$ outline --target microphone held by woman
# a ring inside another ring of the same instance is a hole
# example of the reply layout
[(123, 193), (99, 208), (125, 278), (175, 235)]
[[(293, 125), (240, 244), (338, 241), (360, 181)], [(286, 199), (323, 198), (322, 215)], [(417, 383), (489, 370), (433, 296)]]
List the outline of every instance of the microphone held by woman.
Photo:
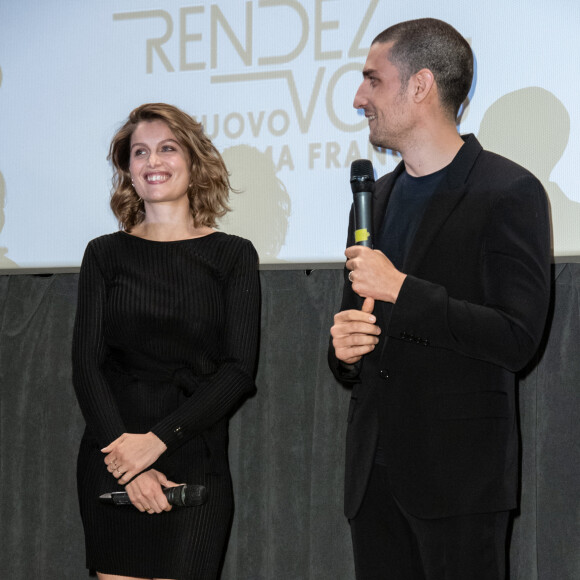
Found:
[[(196, 484), (184, 484), (178, 486), (166, 488), (162, 491), (166, 497), (169, 504), (173, 506), (186, 507), (198, 506), (203, 504), (207, 498), (207, 491), (205, 486)], [(100, 501), (104, 503), (113, 504), (117, 506), (133, 505), (126, 491), (118, 491), (103, 494), (99, 496)]]

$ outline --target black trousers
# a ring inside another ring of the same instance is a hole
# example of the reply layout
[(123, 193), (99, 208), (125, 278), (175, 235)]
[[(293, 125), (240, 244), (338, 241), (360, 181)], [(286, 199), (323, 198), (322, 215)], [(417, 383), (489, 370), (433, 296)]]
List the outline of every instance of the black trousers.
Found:
[(385, 467), (375, 464), (363, 503), (356, 517), (350, 520), (357, 580), (504, 580), (506, 571), (506, 551), (507, 531), (510, 512), (498, 512), (437, 519), (420, 519), (404, 511), (391, 493)]

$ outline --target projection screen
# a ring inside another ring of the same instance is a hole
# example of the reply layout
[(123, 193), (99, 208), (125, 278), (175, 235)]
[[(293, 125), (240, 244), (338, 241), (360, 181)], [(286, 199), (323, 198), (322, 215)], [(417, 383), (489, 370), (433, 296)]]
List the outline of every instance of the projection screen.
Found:
[(526, 166), (543, 182), (551, 202), (554, 253), (556, 261), (575, 261), (580, 254), (580, 105), (578, 96), (580, 3), (570, 0), (512, 2), (489, 0), (485, 3), (369, 0), (234, 0), (196, 1), (102, 0), (93, 3), (68, 0), (1, 2), (0, 8), (0, 269), (54, 271), (78, 268), (88, 240), (119, 228), (108, 206), (112, 171), (106, 157), (111, 137), (133, 108), (145, 102), (165, 102), (177, 105), (201, 121), (227, 163), (237, 194), (232, 196), (232, 211), (219, 228), (252, 239), (265, 267), (311, 267), (342, 262), (349, 210), (352, 200), (349, 180), (350, 164), (359, 157), (372, 159), (378, 178), (401, 161), (395, 152), (374, 150), (369, 144), (367, 122), (352, 106), (368, 48), (375, 35), (397, 21), (426, 16), (441, 18), (456, 27), (471, 43), (476, 59), (476, 77), (459, 125), (460, 132), (476, 134), (484, 146)]

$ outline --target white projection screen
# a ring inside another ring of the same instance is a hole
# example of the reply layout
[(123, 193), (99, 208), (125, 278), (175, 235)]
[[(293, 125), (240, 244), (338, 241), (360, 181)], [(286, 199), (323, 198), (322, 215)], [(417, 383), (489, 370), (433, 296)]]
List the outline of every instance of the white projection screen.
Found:
[(481, 3), (377, 0), (163, 0), (101, 0), (92, 3), (75, 0), (0, 1), (0, 267), (5, 271), (73, 271), (78, 267), (88, 240), (119, 228), (109, 208), (111, 168), (106, 158), (111, 137), (133, 108), (148, 101), (175, 104), (200, 120), (227, 162), (233, 186), (242, 191), (232, 198), (233, 210), (219, 228), (253, 240), (264, 267), (315, 267), (342, 262), (351, 197), (349, 179), (352, 160), (371, 158), (378, 178), (400, 161), (395, 152), (378, 152), (368, 145), (368, 127), (363, 115), (351, 107), (368, 49), (375, 35), (397, 21), (427, 16), (441, 18), (456, 27), (470, 42), (476, 58), (476, 76), (458, 129), (463, 133), (475, 133), (484, 146), (526, 166), (542, 181), (550, 198), (553, 224), (553, 244), (555, 261), (577, 261), (580, 254), (580, 2), (573, 0), (486, 1)]

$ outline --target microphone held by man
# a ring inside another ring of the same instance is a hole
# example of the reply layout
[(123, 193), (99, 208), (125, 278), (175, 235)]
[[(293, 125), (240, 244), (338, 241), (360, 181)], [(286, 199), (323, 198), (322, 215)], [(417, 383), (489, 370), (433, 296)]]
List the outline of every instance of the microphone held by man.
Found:
[(375, 188), (374, 172), (372, 162), (366, 159), (360, 159), (353, 162), (351, 166), (351, 175), (350, 180), (354, 201), (355, 233), (355, 244), (373, 248), (372, 218), (372, 199), (374, 194)]

